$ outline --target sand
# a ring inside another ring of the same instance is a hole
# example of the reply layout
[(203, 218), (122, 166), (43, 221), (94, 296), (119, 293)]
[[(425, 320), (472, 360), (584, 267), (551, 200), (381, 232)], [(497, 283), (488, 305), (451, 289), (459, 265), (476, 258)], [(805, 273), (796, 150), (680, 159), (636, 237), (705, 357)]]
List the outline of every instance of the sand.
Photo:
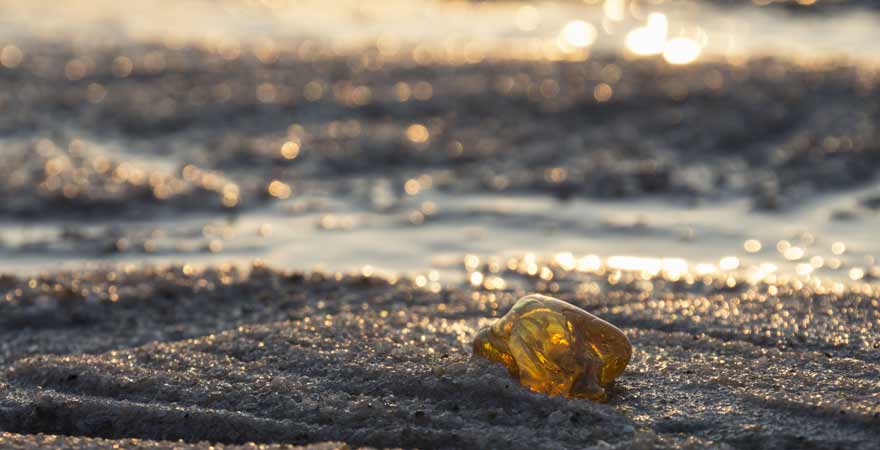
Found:
[[(373, 10), (347, 1), (334, 16), (305, 3), (210, 1), (59, 6), (50, 13), (23, 2), (1, 2), (0, 67), (0, 448), (260, 448), (735, 449), (876, 449), (880, 438), (880, 295), (876, 237), (880, 193), (871, 187), (880, 168), (880, 80), (872, 52), (876, 27), (864, 1), (821, 1), (813, 7), (707, 9), (688, 20), (687, 5), (669, 4), (670, 33), (707, 31), (710, 44), (694, 63), (674, 67), (658, 56), (637, 58), (615, 46), (642, 18), (611, 24), (583, 5), (541, 6), (543, 24), (531, 32), (523, 28), (520, 5), (388, 2)], [(536, 292), (565, 299), (619, 326), (634, 343), (634, 358), (604, 404), (543, 396), (521, 387), (501, 367), (471, 358), (471, 338), (523, 295)], [(593, 48), (567, 53), (560, 30), (577, 16), (604, 28)], [(671, 257), (681, 273), (661, 273), (661, 259), (632, 261), (626, 255)], [(285, 268), (237, 269), (264, 255)], [(761, 253), (742, 248), (753, 237), (763, 241)], [(720, 257), (729, 255), (736, 267), (719, 271)], [(726, 42), (742, 43), (742, 54), (727, 52)]]
[[(26, 280), (5, 280), (8, 293), (22, 288), (22, 294), (2, 304), (3, 376), (0, 380), (0, 428), (13, 433), (86, 436), (66, 444), (77, 448), (142, 439), (143, 446), (162, 446), (157, 441), (308, 444), (332, 441), (352, 446), (442, 448), (874, 448), (880, 428), (877, 323), (877, 294), (849, 293), (833, 294), (776, 285), (777, 295), (767, 294), (768, 286), (716, 287), (712, 284), (622, 279), (613, 286), (603, 277), (554, 268), (555, 282), (508, 272), (507, 277), (520, 280), (515, 290), (474, 292), (458, 287), (430, 293), (403, 279), (392, 284), (377, 278), (281, 273), (261, 267), (251, 274), (215, 271), (188, 276), (175, 269), (116, 274), (117, 302), (100, 299), (107, 288), (107, 273), (49, 276), (30, 289)], [(539, 290), (567, 299), (622, 327), (636, 348), (632, 363), (613, 388), (609, 404), (549, 397), (523, 389), (499, 367), (472, 360), (468, 344), (476, 329), (505, 311), (522, 292)], [(74, 292), (61, 301), (45, 300), (39, 290), (74, 284), (92, 292), (90, 302)], [(4, 435), (4, 441), (36, 446), (45, 437)]]

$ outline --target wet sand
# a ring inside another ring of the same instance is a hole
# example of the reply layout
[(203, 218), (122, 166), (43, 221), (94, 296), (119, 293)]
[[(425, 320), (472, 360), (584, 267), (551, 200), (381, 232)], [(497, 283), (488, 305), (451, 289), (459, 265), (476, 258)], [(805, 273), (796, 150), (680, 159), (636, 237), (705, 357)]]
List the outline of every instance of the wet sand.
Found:
[[(727, 279), (704, 278), (694, 282), (642, 278), (629, 272), (619, 277), (572, 271), (550, 264), (553, 281), (528, 274), (528, 268), (501, 273), (517, 285), (503, 290), (443, 289), (435, 293), (415, 286), (412, 281), (311, 273), (282, 273), (258, 267), (250, 275), (214, 270), (186, 275), (180, 269), (52, 275), (29, 287), (26, 280), (4, 278), (4, 285), (21, 294), (3, 304), (0, 428), (16, 433), (44, 433), (119, 439), (207, 441), (234, 444), (250, 442), (307, 443), (338, 440), (353, 446), (445, 448), (613, 448), (872, 448), (878, 437), (877, 380), (877, 292), (830, 293), (784, 285), (729, 286)], [(523, 389), (501, 368), (470, 360), (469, 341), (476, 329), (506, 310), (520, 294), (535, 291), (562, 297), (620, 326), (634, 343), (634, 361), (614, 386), (609, 404), (546, 397)]]
[[(4, 91), (17, 93), (4, 101), (0, 130), (4, 130), (7, 161), (0, 170), (0, 213), (15, 217), (140, 217), (196, 211), (233, 212), (296, 194), (315, 192), (366, 197), (377, 209), (390, 208), (408, 180), (416, 179), (408, 193), (431, 188), (447, 192), (545, 193), (563, 199), (579, 196), (613, 198), (664, 195), (691, 201), (748, 195), (759, 210), (792, 207), (818, 192), (862, 185), (873, 179), (877, 167), (878, 77), (875, 71), (847, 61), (806, 67), (779, 59), (759, 59), (740, 64), (705, 63), (676, 68), (656, 60), (633, 61), (614, 55), (595, 55), (585, 62), (528, 62), (492, 61), (461, 65), (385, 61), (375, 47), (367, 57), (334, 57), (326, 47), (305, 58), (285, 53), (269, 65), (248, 54), (230, 61), (196, 47), (173, 50), (155, 46), (86, 48), (88, 57), (76, 58), (77, 50), (65, 45), (36, 42), (23, 47), (29, 59), (0, 79)], [(113, 74), (119, 65), (133, 62), (128, 53), (139, 62), (123, 78)], [(83, 70), (75, 81), (69, 80), (70, 70)], [(273, 179), (283, 183), (270, 192)]]

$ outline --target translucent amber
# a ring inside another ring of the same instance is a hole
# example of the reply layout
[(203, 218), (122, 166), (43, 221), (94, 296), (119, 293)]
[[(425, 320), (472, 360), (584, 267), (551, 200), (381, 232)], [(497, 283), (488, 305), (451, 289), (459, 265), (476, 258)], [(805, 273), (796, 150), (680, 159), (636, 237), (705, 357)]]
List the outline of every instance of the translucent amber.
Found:
[(557, 299), (541, 295), (531, 295), (518, 300), (508, 313), (489, 327), (480, 330), (473, 343), (473, 354), (505, 365), (512, 376), (531, 390), (547, 394), (603, 401), (607, 400), (606, 387), (623, 372), (631, 357), (632, 349), (630, 342), (620, 329), (601, 319), (573, 305)]

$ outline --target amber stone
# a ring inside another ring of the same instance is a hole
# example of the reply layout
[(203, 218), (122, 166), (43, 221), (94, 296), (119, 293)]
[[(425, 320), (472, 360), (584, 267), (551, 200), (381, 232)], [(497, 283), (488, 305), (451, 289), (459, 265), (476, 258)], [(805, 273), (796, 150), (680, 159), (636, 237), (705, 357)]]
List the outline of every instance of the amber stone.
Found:
[(520, 383), (534, 391), (554, 396), (559, 395), (603, 401), (607, 400), (606, 387), (623, 372), (631, 358), (632, 346), (621, 330), (596, 316), (564, 301), (541, 295), (530, 295), (519, 299), (509, 312), (490, 326), (479, 331), (473, 343), (474, 355), (503, 364)]

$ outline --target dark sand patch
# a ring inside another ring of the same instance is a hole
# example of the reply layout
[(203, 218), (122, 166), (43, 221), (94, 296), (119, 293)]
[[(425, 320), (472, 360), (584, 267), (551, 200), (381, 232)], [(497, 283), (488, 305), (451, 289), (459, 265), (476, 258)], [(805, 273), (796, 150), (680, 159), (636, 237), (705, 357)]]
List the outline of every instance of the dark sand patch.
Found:
[[(416, 63), (407, 58), (389, 59), (366, 71), (360, 62), (362, 55), (340, 56), (321, 46), (305, 57), (293, 52), (280, 53), (277, 61), (266, 64), (248, 52), (232, 62), (199, 48), (172, 49), (150, 43), (74, 48), (64, 42), (22, 42), (26, 60), (0, 77), (0, 90), (17, 93), (3, 100), (0, 126), (6, 160), (0, 168), (0, 215), (18, 217), (144, 217), (193, 211), (238, 211), (273, 200), (266, 189), (273, 179), (291, 184), (294, 193), (324, 192), (370, 198), (381, 179), (393, 197), (403, 195), (406, 180), (428, 174), (433, 188), (451, 192), (527, 192), (569, 197), (634, 198), (649, 193), (703, 200), (733, 195), (751, 196), (757, 208), (785, 208), (818, 192), (861, 185), (873, 179), (880, 164), (878, 81), (876, 70), (848, 61), (807, 65), (779, 59), (754, 58), (740, 64), (706, 61), (683, 67), (598, 53), (586, 61), (569, 62), (486, 60), (476, 64)], [(69, 80), (61, 68), (78, 57), (93, 63), (81, 79)], [(114, 61), (123, 55), (136, 63), (128, 76), (114, 75)], [(425, 126), (424, 142), (411, 140), (406, 131), (414, 124)], [(604, 83), (614, 94), (606, 101), (597, 100), (593, 91)], [(269, 103), (256, 94), (268, 85), (276, 95)], [(281, 147), (290, 140), (297, 150), (285, 156)], [(379, 58), (376, 48), (363, 50), (371, 58)], [(98, 102), (91, 96), (97, 88), (104, 94)]]
[(0, 432), (0, 447), (7, 449), (18, 450), (44, 449), (49, 448), (60, 450), (123, 449), (121, 450), (166, 449), (173, 448), (177, 450), (321, 450), (346, 450), (350, 448), (343, 443), (329, 443), (311, 444), (306, 446), (278, 445), (257, 445), (253, 443), (241, 445), (228, 445), (204, 442), (200, 443), (187, 443), (180, 441), (155, 441), (136, 439), (128, 439), (112, 440), (75, 436), (51, 435), (40, 434), (32, 435), (26, 435), (4, 432)]

